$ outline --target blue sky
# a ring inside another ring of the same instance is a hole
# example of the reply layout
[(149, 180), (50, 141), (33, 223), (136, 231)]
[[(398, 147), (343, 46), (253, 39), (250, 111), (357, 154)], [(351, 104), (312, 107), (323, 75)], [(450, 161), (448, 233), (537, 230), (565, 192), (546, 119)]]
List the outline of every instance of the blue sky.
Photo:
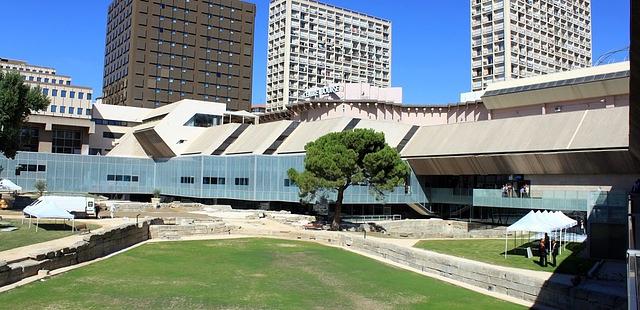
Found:
[[(459, 93), (470, 89), (470, 53), (469, 0), (450, 0), (446, 1), (426, 0), (324, 0), (324, 2), (388, 19), (393, 22), (392, 45), (392, 85), (404, 87), (404, 103), (411, 104), (442, 103), (457, 101)], [(94, 87), (95, 97), (101, 94), (103, 68), (106, 10), (110, 0), (21, 0), (17, 1), (2, 1), (2, 11), (6, 13), (0, 19), (0, 57), (19, 59), (35, 64), (56, 67), (59, 74), (73, 76), (74, 84)], [(605, 52), (629, 45), (629, 0), (592, 0), (593, 61)], [(255, 0), (257, 7), (254, 58), (253, 103), (265, 103), (265, 95), (268, 7), (268, 0)]]

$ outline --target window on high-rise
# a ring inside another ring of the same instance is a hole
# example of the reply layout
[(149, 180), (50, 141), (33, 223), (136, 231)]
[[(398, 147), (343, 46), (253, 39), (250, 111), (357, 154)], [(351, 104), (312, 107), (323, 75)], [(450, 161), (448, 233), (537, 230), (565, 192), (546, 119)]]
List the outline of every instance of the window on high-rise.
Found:
[(56, 129), (53, 131), (52, 148), (52, 152), (55, 153), (76, 154), (80, 154), (82, 146), (81, 137), (81, 132), (78, 130), (64, 130)]

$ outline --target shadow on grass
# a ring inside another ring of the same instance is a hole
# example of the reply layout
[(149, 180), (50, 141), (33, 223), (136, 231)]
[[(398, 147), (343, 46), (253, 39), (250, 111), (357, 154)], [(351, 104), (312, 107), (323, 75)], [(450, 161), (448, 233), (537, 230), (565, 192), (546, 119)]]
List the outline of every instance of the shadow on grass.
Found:
[[(563, 274), (585, 276), (587, 273), (597, 260), (593, 259), (588, 259), (583, 252), (585, 249), (585, 244), (574, 242), (567, 243), (563, 251), (569, 251), (570, 255), (561, 260), (559, 255), (557, 265), (553, 265), (553, 257), (549, 253), (548, 257), (547, 266), (543, 266), (540, 261), (540, 257), (538, 251), (539, 241), (531, 241), (521, 245), (517, 248), (513, 248), (507, 251), (507, 255), (515, 256), (526, 257), (527, 253), (527, 248), (531, 248), (533, 256), (530, 260), (531, 264), (541, 267), (547, 267), (550, 269), (546, 271)], [(504, 255), (503, 251), (500, 255)]]
[(72, 226), (67, 224), (57, 223), (58, 224), (50, 223), (46, 223), (44, 224), (40, 224), (38, 225), (38, 229), (42, 229), (48, 231), (70, 231), (72, 230)]

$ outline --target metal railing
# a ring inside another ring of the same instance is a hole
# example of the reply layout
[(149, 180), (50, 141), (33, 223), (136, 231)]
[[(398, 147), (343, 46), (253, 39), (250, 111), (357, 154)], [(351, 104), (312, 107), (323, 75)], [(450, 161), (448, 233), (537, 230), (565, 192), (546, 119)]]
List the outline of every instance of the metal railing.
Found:
[(473, 189), (473, 206), (480, 206), (525, 209), (538, 209), (568, 211), (587, 211), (591, 196), (591, 192), (585, 191), (553, 190), (532, 191), (530, 194), (522, 195), (514, 191), (510, 195), (505, 193), (500, 189)]
[(357, 215), (343, 216), (342, 219), (349, 222), (354, 223), (363, 223), (379, 221), (400, 220), (403, 218), (400, 214), (393, 214), (391, 215)]
[(444, 188), (431, 188), (427, 190), (427, 194), (429, 198), (429, 203), (461, 204), (465, 204), (470, 205), (473, 201), (473, 189)]

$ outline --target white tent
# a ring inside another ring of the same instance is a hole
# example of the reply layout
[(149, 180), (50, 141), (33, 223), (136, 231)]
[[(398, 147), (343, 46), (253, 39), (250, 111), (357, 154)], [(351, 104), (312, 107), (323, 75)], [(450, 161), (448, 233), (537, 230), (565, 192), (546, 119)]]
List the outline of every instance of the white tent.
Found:
[(549, 233), (553, 230), (553, 226), (548, 223), (548, 222), (543, 220), (540, 215), (532, 210), (526, 215), (522, 218), (513, 224), (506, 228), (507, 231), (522, 231), (541, 232), (545, 232)]
[(553, 213), (559, 220), (565, 224), (565, 227), (563, 228), (569, 228), (577, 225), (577, 221), (567, 216), (562, 212), (560, 211), (555, 211), (557, 212), (553, 212)]
[(46, 201), (39, 200), (35, 203), (30, 205), (24, 208), (23, 211), (24, 214), (29, 215), (29, 224), (31, 224), (31, 218), (36, 218), (36, 232), (39, 224), (39, 219), (57, 219), (72, 220), (72, 230), (75, 230), (74, 216), (70, 213), (63, 209), (62, 209), (51, 203), (47, 203)]
[(562, 231), (568, 228), (575, 226), (578, 222), (568, 217), (559, 211), (554, 212), (542, 211), (534, 211), (532, 210), (505, 230), (505, 259), (507, 256), (507, 249), (508, 245), (507, 234), (510, 230), (515, 232), (519, 231), (538, 232), (550, 233), (557, 230), (560, 234), (560, 241), (562, 245)]
[[(557, 218), (559, 223), (562, 223), (562, 227), (560, 230), (560, 253), (562, 252), (563, 244), (566, 246), (566, 229), (573, 227), (577, 225), (577, 221), (565, 215), (562, 211), (556, 211), (551, 213)], [(563, 240), (563, 236), (564, 238), (564, 243)]]
[(8, 179), (0, 179), (0, 191), (8, 191), (13, 192), (15, 191), (20, 192), (22, 191), (22, 187), (19, 186), (14, 183)]

